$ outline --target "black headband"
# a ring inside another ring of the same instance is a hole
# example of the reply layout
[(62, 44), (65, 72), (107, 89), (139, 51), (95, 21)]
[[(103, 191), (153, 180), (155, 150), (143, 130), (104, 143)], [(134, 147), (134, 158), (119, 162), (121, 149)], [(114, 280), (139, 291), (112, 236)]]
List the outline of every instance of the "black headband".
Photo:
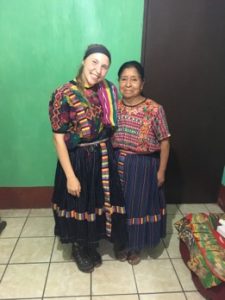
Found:
[(85, 53), (83, 59), (83, 60), (87, 58), (90, 55), (94, 53), (100, 53), (104, 54), (108, 57), (110, 62), (111, 62), (111, 55), (107, 48), (102, 45), (95, 45), (88, 47), (88, 48)]

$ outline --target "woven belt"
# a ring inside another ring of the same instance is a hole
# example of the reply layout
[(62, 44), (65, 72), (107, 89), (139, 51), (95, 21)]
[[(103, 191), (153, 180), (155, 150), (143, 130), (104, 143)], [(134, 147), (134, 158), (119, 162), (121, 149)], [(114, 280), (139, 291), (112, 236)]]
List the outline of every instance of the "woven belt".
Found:
[(104, 206), (106, 221), (106, 235), (111, 238), (112, 224), (112, 219), (111, 215), (113, 214), (113, 208), (110, 202), (110, 194), (109, 173), (109, 167), (108, 156), (107, 145), (104, 143), (109, 139), (107, 138), (89, 143), (85, 143), (77, 144), (77, 147), (89, 147), (90, 145), (90, 148), (85, 150), (89, 151), (89, 149), (93, 149), (91, 151), (95, 148), (96, 144), (100, 146), (101, 158), (101, 168), (102, 182), (102, 186), (104, 194)]
[(148, 156), (159, 157), (160, 153), (159, 151), (153, 152), (135, 152), (128, 150), (116, 148), (115, 150), (117, 150), (124, 155), (139, 155)]
[(95, 141), (87, 143), (83, 143), (75, 145), (78, 147), (86, 147), (90, 146), (97, 145), (108, 140), (110, 138), (106, 138), (104, 139)]

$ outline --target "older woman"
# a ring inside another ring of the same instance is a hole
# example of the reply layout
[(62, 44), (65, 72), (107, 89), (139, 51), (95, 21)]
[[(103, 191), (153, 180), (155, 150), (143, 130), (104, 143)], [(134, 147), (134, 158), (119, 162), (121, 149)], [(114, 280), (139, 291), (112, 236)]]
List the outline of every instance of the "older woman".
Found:
[(118, 161), (118, 166), (125, 198), (125, 205), (127, 216), (129, 243), (128, 262), (131, 264), (137, 264), (140, 260), (140, 252), (145, 246), (154, 247), (160, 242), (160, 238), (165, 235), (166, 227), (166, 206), (163, 188), (163, 184), (165, 180), (165, 174), (169, 152), (169, 139), (170, 135), (163, 107), (151, 99), (143, 96), (142, 91), (144, 83), (144, 70), (140, 63), (134, 61), (130, 61), (123, 64), (120, 68), (118, 73), (119, 83), (122, 98), (118, 106), (118, 129), (113, 138), (113, 145), (116, 150)]
[(100, 254), (96, 250), (100, 238), (107, 238), (113, 242), (118, 256), (122, 259), (120, 251), (125, 247), (126, 239), (126, 221), (123, 197), (119, 176), (117, 170), (110, 138), (116, 126), (116, 111), (117, 91), (115, 86), (105, 78), (111, 62), (111, 56), (106, 46), (95, 44), (89, 46), (85, 52), (80, 69), (75, 79), (63, 85), (54, 92), (50, 103), (49, 110), (55, 145), (59, 160), (56, 171), (54, 192), (52, 201), (55, 220), (55, 232), (63, 243), (72, 243), (72, 253), (79, 269), (84, 272), (92, 272), (95, 267), (99, 266), (102, 262)]

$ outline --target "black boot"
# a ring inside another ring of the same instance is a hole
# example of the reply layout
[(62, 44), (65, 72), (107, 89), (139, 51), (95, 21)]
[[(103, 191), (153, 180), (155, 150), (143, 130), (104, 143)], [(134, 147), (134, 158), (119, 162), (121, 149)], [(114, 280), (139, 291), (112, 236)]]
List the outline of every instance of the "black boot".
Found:
[(0, 235), (2, 231), (3, 231), (7, 224), (6, 221), (1, 221), (1, 218), (0, 221)]
[(96, 248), (90, 247), (88, 249), (88, 255), (92, 261), (95, 267), (98, 267), (102, 264), (102, 260), (101, 255), (97, 252)]
[(72, 254), (79, 270), (83, 272), (89, 273), (93, 271), (94, 269), (94, 265), (85, 248), (85, 247), (78, 245), (80, 244), (74, 243), (72, 246)]

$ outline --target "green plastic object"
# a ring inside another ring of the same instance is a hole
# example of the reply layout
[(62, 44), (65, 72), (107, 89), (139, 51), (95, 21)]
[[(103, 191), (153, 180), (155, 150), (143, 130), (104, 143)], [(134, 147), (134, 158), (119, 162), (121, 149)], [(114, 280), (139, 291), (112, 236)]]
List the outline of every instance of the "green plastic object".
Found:
[(223, 173), (222, 180), (221, 184), (224, 186), (225, 186), (225, 167), (224, 165)]

